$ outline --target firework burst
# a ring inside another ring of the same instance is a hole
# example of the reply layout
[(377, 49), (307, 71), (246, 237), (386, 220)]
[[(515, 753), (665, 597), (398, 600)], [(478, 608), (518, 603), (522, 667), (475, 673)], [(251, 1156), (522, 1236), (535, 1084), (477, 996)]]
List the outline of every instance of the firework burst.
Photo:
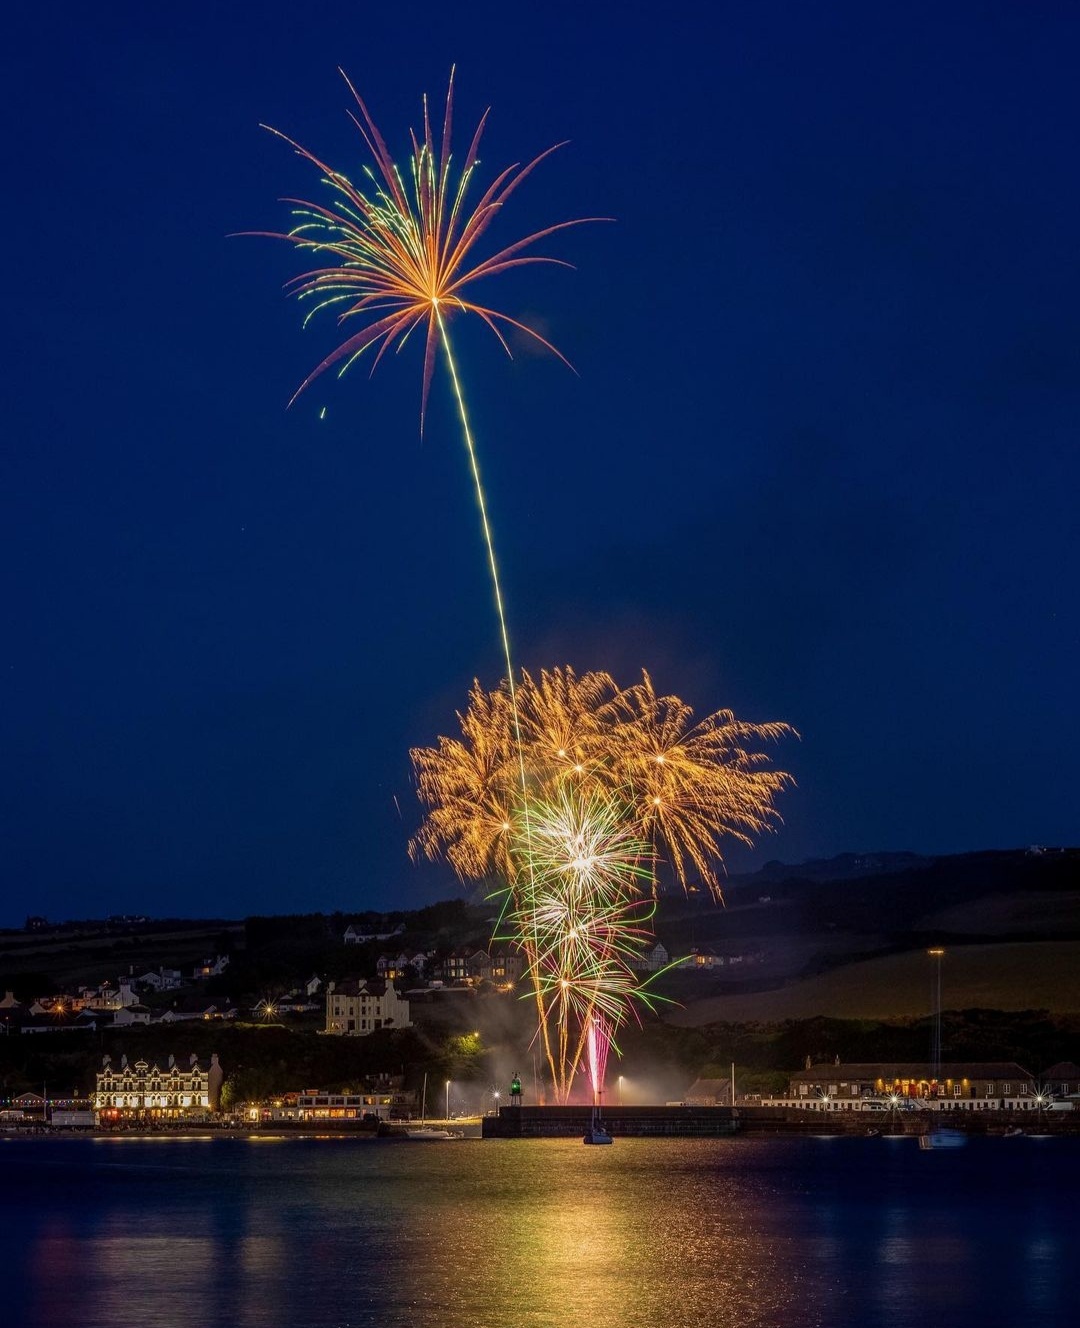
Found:
[(407, 171), (399, 169), (368, 109), (344, 71), (340, 70), (360, 114), (349, 112), (369, 154), (359, 184), (277, 129), (263, 125), (319, 171), (330, 196), (323, 202), (287, 198), (296, 223), (287, 231), (247, 232), (286, 241), (313, 259), (316, 265), (290, 279), (286, 289), (307, 307), (303, 324), (329, 310), (349, 335), (307, 375), (292, 397), (290, 404), (321, 374), (336, 366), (341, 377), (370, 350), (375, 367), (391, 347), (401, 348), (415, 331), (422, 330), (424, 349), (421, 415), (422, 428), (439, 344), (450, 354), (446, 323), (456, 314), (471, 314), (484, 322), (510, 356), (506, 333), (512, 329), (537, 342), (568, 364), (561, 352), (534, 329), (499, 310), (469, 298), (474, 283), (519, 267), (540, 264), (570, 267), (563, 260), (524, 251), (559, 231), (601, 218), (581, 218), (552, 224), (479, 259), (476, 249), (512, 194), (542, 161), (564, 144), (555, 144), (524, 165), (516, 163), (501, 171), (471, 206), (468, 197), (479, 162), (478, 153), (488, 113), (483, 114), (460, 166), (451, 151), (455, 75), (451, 72), (438, 144), (424, 96), (422, 134), (410, 131), (412, 150)]
[(601, 1016), (611, 1029), (623, 1022), (636, 1001), (648, 1005), (652, 1000), (637, 978), (636, 964), (650, 936), (648, 925), (655, 907), (644, 889), (652, 874), (650, 845), (636, 836), (624, 804), (595, 785), (582, 787), (562, 782), (549, 795), (530, 799), (528, 833), (511, 831), (512, 886), (504, 920), (509, 935), (524, 951), (540, 1014), (539, 1029), (558, 1098), (567, 1098), (589, 1028)]
[[(506, 685), (489, 692), (475, 683), (466, 710), (458, 715), (461, 735), (412, 752), (420, 796), (429, 811), (410, 847), (415, 856), (446, 857), (465, 880), (497, 874), (507, 881), (503, 923), (525, 953), (538, 1007), (539, 1028), (557, 1096), (564, 1101), (596, 1020), (603, 1019), (608, 1042), (637, 1002), (651, 1003), (635, 964), (649, 936), (660, 865), (686, 890), (694, 872), (718, 897), (724, 838), (747, 842), (779, 821), (774, 799), (792, 780), (752, 747), (795, 732), (785, 723), (750, 724), (723, 710), (696, 721), (690, 708), (676, 696), (658, 694), (648, 674), (626, 689), (603, 671), (581, 674), (566, 667), (520, 676), (514, 712)], [(519, 771), (526, 771), (526, 797), (518, 796)]]
[(796, 733), (786, 723), (749, 723), (722, 709), (695, 721), (692, 709), (677, 696), (658, 694), (648, 672), (637, 683), (623, 689), (605, 672), (578, 674), (569, 666), (542, 671), (536, 678), (523, 671), (515, 690), (519, 723), (515, 731), (506, 685), (489, 692), (475, 683), (466, 710), (458, 715), (461, 738), (440, 737), (436, 746), (412, 751), (420, 797), (430, 810), (410, 847), (414, 856), (447, 857), (463, 879), (476, 879), (490, 873), (513, 874), (512, 841), (521, 815), (514, 810), (519, 753), (534, 797), (542, 799), (560, 787), (597, 788), (621, 806), (634, 834), (650, 846), (650, 857), (685, 890), (699, 879), (719, 896), (725, 838), (748, 844), (780, 822), (775, 797), (792, 782), (790, 774), (772, 769), (759, 746)]

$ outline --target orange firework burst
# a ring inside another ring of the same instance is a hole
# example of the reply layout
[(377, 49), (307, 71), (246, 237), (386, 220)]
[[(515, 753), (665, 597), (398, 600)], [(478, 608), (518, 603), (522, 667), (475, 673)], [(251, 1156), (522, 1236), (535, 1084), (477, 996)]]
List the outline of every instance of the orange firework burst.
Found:
[(448, 348), (444, 317), (459, 312), (475, 314), (489, 327), (509, 355), (511, 351), (500, 325), (522, 332), (568, 363), (560, 352), (535, 330), (504, 313), (465, 297), (474, 282), (521, 266), (540, 263), (571, 266), (559, 259), (522, 252), (558, 231), (599, 218), (584, 218), (561, 222), (532, 233), (477, 262), (473, 251), (508, 199), (535, 167), (562, 144), (554, 145), (527, 163), (508, 166), (491, 182), (472, 208), (466, 198), (478, 163), (478, 151), (488, 112), (482, 116), (460, 169), (455, 168), (451, 152), (454, 74), (450, 78), (438, 148), (424, 97), (422, 137), (411, 131), (412, 153), (407, 177), (399, 170), (364, 102), (341, 70), (361, 114), (349, 113), (370, 154), (366, 191), (280, 131), (264, 125), (317, 168), (336, 197), (331, 206), (292, 198), (298, 223), (288, 232), (251, 232), (285, 240), (319, 258), (320, 265), (291, 279), (286, 286), (301, 300), (315, 300), (304, 323), (323, 309), (335, 308), (340, 326), (359, 326), (311, 372), (294, 394), (290, 405), (316, 377), (337, 364), (342, 375), (368, 350), (375, 350), (373, 369), (391, 346), (401, 347), (416, 329), (425, 328), (421, 429), (440, 341)]
[(748, 723), (725, 709), (696, 720), (690, 707), (676, 696), (658, 694), (647, 671), (635, 685), (621, 689), (605, 671), (580, 674), (567, 666), (521, 676), (515, 691), (520, 732), (515, 734), (506, 686), (489, 692), (475, 683), (465, 713), (459, 715), (461, 738), (440, 738), (436, 747), (412, 751), (421, 799), (430, 808), (411, 849), (432, 859), (444, 854), (463, 878), (478, 878), (494, 870), (513, 877), (512, 844), (518, 829), (512, 811), (520, 750), (533, 796), (549, 797), (567, 782), (583, 790), (595, 786), (624, 801), (633, 829), (667, 864), (678, 884), (688, 889), (693, 872), (718, 896), (723, 840), (730, 838), (748, 844), (779, 822), (775, 797), (792, 782), (789, 774), (769, 768), (767, 755), (752, 746), (795, 733), (787, 723)]

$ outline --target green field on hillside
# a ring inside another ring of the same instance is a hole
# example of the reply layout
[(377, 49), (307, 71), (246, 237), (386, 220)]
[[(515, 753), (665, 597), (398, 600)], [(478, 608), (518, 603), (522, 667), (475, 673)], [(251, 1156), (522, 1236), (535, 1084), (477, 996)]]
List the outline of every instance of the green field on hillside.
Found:
[[(667, 1022), (692, 1028), (719, 1021), (804, 1019), (818, 1016), (870, 1019), (925, 1015), (932, 1009), (933, 961), (920, 949), (855, 963), (769, 992), (705, 997), (667, 1015)], [(946, 1009), (986, 1008), (1004, 1010), (1044, 1009), (1063, 1013), (1080, 1011), (1080, 941), (1045, 941), (950, 947), (943, 964), (942, 1003)]]

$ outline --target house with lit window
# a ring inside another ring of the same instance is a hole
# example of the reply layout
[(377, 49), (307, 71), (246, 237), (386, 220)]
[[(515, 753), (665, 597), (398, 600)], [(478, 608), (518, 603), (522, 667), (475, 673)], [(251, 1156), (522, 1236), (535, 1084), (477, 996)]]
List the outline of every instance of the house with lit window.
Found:
[(490, 957), (485, 950), (462, 947), (451, 951), (434, 965), (435, 976), (440, 977), (447, 982), (481, 981), (490, 977)]
[(121, 978), (115, 986), (107, 981), (94, 991), (86, 991), (82, 998), (82, 1005), (84, 1009), (100, 1011), (116, 1011), (138, 1003), (139, 999), (132, 987), (132, 978)]
[(494, 948), (490, 954), (490, 980), (497, 985), (513, 985), (521, 979), (525, 969), (525, 961), (520, 951), (511, 946)]
[(220, 954), (206, 960), (195, 966), (192, 975), (193, 980), (199, 981), (222, 975), (229, 963), (229, 956)]
[(694, 948), (687, 956), (679, 961), (678, 967), (699, 970), (710, 970), (724, 964), (725, 960), (709, 948)]
[(325, 1033), (354, 1036), (364, 1036), (383, 1028), (403, 1028), (411, 1026), (409, 1001), (400, 996), (391, 981), (357, 979), (327, 984)]
[(406, 969), (412, 968), (417, 974), (423, 975), (429, 955), (424, 951), (404, 952), (394, 955), (384, 955), (379, 958), (376, 965), (377, 976), (381, 979), (392, 980), (405, 976)]

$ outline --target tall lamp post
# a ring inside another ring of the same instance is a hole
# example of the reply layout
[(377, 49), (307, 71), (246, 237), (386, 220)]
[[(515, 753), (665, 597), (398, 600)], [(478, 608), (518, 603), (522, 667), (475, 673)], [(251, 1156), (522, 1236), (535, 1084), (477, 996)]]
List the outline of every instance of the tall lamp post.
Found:
[(450, 1090), (451, 1080), (447, 1078), (445, 1085), (445, 1119), (450, 1120)]
[(931, 1075), (935, 1082), (940, 1078), (942, 1050), (941, 1031), (942, 999), (942, 960), (946, 951), (941, 947), (928, 949), (927, 954), (935, 960), (935, 976), (934, 1011), (931, 1052)]

